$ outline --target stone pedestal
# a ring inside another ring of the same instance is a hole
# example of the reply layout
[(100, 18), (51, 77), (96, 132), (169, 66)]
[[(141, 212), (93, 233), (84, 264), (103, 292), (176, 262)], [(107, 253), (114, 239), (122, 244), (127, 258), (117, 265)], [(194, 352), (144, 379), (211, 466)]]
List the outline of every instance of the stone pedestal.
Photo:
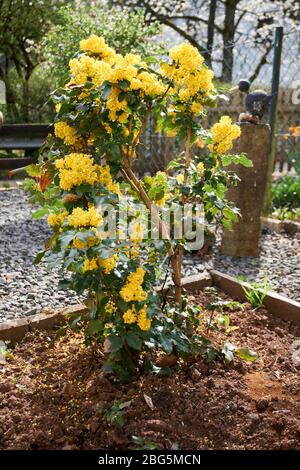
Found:
[(259, 252), (258, 248), (260, 232), (260, 217), (262, 212), (267, 179), (268, 158), (270, 135), (270, 129), (268, 125), (264, 124), (260, 124), (256, 125), (248, 123), (241, 123), (241, 135), (233, 148), (232, 153), (246, 153), (253, 163), (253, 167), (247, 168), (240, 165), (232, 165), (232, 170), (235, 171), (241, 180), (238, 185), (229, 189), (227, 193), (227, 199), (231, 201), (240, 209), (241, 215), (238, 222), (234, 223), (231, 231), (223, 230), (221, 250), (222, 254), (232, 256), (239, 256), (243, 257), (250, 256), (257, 257)]

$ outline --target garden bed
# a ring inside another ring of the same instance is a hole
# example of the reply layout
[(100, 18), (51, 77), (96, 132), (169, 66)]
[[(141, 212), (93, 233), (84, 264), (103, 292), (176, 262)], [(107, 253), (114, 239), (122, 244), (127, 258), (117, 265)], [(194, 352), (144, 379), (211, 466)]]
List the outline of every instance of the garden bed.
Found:
[[(104, 357), (102, 352), (92, 347), (85, 348), (82, 333), (69, 332), (52, 346), (53, 332), (30, 331), (21, 342), (15, 346), (10, 357), (0, 367), (0, 389), (1, 395), (0, 418), (0, 449), (129, 449), (141, 447), (192, 449), (300, 449), (300, 391), (298, 354), (300, 345), (300, 326), (271, 315), (265, 308), (255, 311), (245, 303), (243, 310), (225, 311), (231, 320), (229, 326), (210, 331), (209, 336), (217, 346), (228, 340), (236, 346), (246, 346), (256, 351), (258, 357), (255, 362), (246, 363), (237, 358), (231, 366), (220, 362), (206, 364), (202, 359), (179, 364), (171, 377), (145, 376), (127, 385), (121, 385), (111, 376), (105, 376), (100, 370)], [(190, 296), (190, 302), (205, 305), (215, 299), (216, 292), (209, 287)], [(116, 400), (126, 405), (121, 412), (124, 422), (123, 427), (110, 422), (119, 412), (109, 413)], [(202, 325), (211, 314), (204, 309), (202, 315)], [(220, 291), (216, 294), (224, 300), (230, 299)]]

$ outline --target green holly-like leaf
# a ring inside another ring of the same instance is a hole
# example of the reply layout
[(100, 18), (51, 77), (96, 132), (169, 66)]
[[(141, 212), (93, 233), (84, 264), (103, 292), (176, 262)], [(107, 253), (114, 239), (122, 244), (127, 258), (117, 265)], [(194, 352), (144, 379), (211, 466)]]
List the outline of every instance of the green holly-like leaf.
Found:
[(41, 169), (39, 165), (33, 164), (31, 164), (25, 167), (25, 169), (26, 173), (30, 176), (33, 177), (37, 177), (41, 175)]
[(44, 251), (37, 253), (37, 254), (35, 258), (33, 263), (35, 264), (39, 264), (43, 258), (45, 254), (45, 251)]
[(103, 329), (103, 323), (101, 320), (97, 319), (92, 319), (94, 320), (90, 320), (85, 331), (86, 335), (91, 336), (96, 333), (97, 333)]
[(231, 154), (226, 154), (221, 157), (222, 162), (223, 166), (227, 166), (231, 164), (240, 164), (245, 167), (253, 167), (253, 164), (251, 160), (247, 158), (248, 157), (244, 154), (237, 155)]
[(32, 213), (32, 217), (33, 219), (37, 219), (41, 218), (46, 215), (49, 214), (50, 211), (48, 207), (43, 207), (39, 209)]
[(123, 346), (123, 342), (121, 338), (119, 336), (115, 335), (111, 335), (107, 337), (107, 338), (110, 343), (110, 352), (113, 353), (114, 353), (120, 350)]
[(250, 362), (255, 361), (257, 358), (257, 353), (254, 351), (247, 348), (238, 348), (237, 350), (236, 348), (235, 354), (241, 359)]
[(129, 332), (128, 332), (126, 336), (126, 340), (129, 346), (134, 349), (139, 350), (143, 349), (142, 348), (142, 341), (139, 337), (138, 335), (131, 331)]

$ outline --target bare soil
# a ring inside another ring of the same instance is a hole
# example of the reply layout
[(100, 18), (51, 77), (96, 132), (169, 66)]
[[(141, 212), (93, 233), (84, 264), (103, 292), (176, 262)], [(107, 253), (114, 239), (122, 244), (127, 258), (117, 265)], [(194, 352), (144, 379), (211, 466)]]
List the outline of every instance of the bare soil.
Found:
[[(6, 363), (0, 364), (0, 449), (131, 449), (138, 448), (131, 436), (141, 437), (146, 448), (152, 445), (159, 449), (300, 449), (300, 388), (299, 371), (291, 360), (293, 342), (300, 338), (300, 327), (272, 316), (264, 308), (254, 311), (246, 303), (244, 309), (228, 313), (230, 320), (229, 330), (209, 331), (210, 337), (216, 344), (226, 340), (238, 346), (246, 346), (256, 351), (258, 355), (256, 362), (246, 363), (238, 359), (230, 366), (217, 362), (207, 365), (201, 358), (192, 364), (178, 364), (171, 377), (144, 376), (127, 385), (121, 385), (113, 377), (104, 375), (100, 370), (104, 357), (99, 349), (84, 346), (83, 333), (69, 332), (52, 346), (51, 340), (55, 332), (34, 332), (27, 334), (23, 341), (16, 345)], [(117, 400), (122, 402), (131, 401), (130, 405), (124, 409), (124, 426), (119, 427), (108, 422), (104, 414)], [(210, 301), (210, 293), (206, 291), (191, 296), (190, 300), (204, 305)], [(209, 317), (209, 313), (204, 308), (202, 316)]]

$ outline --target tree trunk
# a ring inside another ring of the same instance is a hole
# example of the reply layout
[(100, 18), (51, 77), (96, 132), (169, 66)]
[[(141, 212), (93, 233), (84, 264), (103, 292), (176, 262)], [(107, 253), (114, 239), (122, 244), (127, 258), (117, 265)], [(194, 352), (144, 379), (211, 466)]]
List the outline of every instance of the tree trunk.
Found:
[(29, 82), (31, 74), (31, 70), (30, 69), (26, 69), (24, 79), (22, 90), (22, 97), (21, 116), (24, 123), (28, 123), (29, 121), (29, 108), (30, 104), (29, 87)]
[(216, 8), (217, 4), (217, 0), (212, 0), (210, 1), (209, 12), (208, 22), (207, 35), (207, 42), (206, 46), (207, 50), (207, 57), (206, 61), (208, 66), (211, 67), (212, 61), (212, 56), (211, 58), (213, 47), (214, 42), (215, 22)]
[(234, 63), (233, 48), (235, 32), (235, 21), (236, 7), (240, 0), (226, 0), (225, 5), (225, 13), (223, 33), (222, 32), (223, 40), (223, 49), (222, 70), (222, 74), (221, 79), (228, 83), (232, 83), (233, 67)]

